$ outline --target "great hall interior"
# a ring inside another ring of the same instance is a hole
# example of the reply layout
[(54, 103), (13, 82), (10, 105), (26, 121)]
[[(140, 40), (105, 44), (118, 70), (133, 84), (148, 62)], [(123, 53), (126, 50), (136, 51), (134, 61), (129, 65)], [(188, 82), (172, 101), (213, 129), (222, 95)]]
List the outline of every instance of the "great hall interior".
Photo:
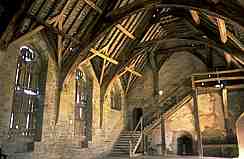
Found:
[(76, 159), (145, 158), (149, 159), (184, 158), (235, 158), (244, 159), (244, 0), (0, 0), (0, 159)]

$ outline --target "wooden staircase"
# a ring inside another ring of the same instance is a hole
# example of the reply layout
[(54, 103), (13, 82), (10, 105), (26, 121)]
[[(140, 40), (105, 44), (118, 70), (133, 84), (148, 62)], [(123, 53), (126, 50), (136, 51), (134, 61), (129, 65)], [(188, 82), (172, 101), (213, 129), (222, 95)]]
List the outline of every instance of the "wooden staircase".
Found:
[[(129, 145), (129, 141), (133, 141), (132, 142), (133, 149), (136, 145), (136, 144), (138, 141), (140, 137), (141, 133), (140, 131), (122, 131), (118, 139), (114, 145), (111, 152), (111, 156), (129, 156), (129, 151), (130, 147)], [(132, 135), (133, 133), (133, 137)]]

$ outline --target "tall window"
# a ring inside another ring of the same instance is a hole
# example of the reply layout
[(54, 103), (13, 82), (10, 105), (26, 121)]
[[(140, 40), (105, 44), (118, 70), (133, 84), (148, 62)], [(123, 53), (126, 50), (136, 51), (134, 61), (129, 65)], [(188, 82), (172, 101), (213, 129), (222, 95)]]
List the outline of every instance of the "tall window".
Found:
[(122, 95), (118, 85), (114, 85), (111, 90), (111, 109), (120, 110), (121, 110), (122, 100)]
[(75, 131), (76, 135), (81, 135), (82, 137), (81, 146), (83, 147), (87, 147), (88, 145), (88, 141), (92, 140), (91, 139), (92, 123), (92, 83), (90, 79), (88, 78), (87, 77), (83, 71), (79, 70), (77, 70), (76, 73), (76, 95), (75, 118)]
[(33, 50), (26, 46), (22, 46), (19, 51), (19, 55), (18, 59), (15, 80), (15, 86), (14, 90), (13, 103), (11, 115), (9, 129), (10, 127), (9, 134), (11, 136), (20, 136), (31, 137), (33, 140), (36, 136), (37, 130), (37, 120), (36, 116), (39, 116), (37, 111), (42, 109), (39, 108), (40, 104), (40, 85), (42, 81), (40, 77), (41, 66), (40, 59), (36, 53)]

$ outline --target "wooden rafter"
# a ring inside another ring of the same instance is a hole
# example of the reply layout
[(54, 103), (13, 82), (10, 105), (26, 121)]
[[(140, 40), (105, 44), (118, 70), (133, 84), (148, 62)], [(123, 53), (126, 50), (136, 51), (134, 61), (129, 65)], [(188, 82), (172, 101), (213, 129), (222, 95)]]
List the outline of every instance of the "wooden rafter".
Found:
[(106, 60), (104, 59), (101, 73), (99, 82), (101, 86), (102, 83), (105, 70)]
[(244, 47), (243, 43), (234, 36), (234, 34), (233, 34), (229, 31), (227, 29), (227, 34), (228, 38), (229, 38), (241, 49), (244, 53)]
[(121, 24), (118, 24), (115, 26), (127, 36), (133, 40), (136, 39), (134, 35), (125, 29)]
[(222, 33), (223, 38), (222, 36), (221, 39), (221, 40), (223, 43), (222, 38), (227, 41), (228, 39), (228, 38), (232, 40), (243, 52), (244, 50), (244, 46), (242, 42), (236, 38), (234, 34), (233, 34), (228, 30), (227, 29), (225, 26), (225, 24), (224, 20), (222, 20), (218, 18), (216, 18), (217, 20), (217, 24), (216, 24), (215, 19), (215, 17), (211, 16), (208, 16), (209, 19), (213, 24), (217, 25), (218, 25), (220, 32), (220, 37)]
[(129, 67), (125, 67), (125, 71), (126, 69), (129, 73), (130, 72), (129, 78), (128, 81), (125, 92), (127, 94), (129, 90), (131, 84), (133, 80), (134, 75), (137, 76), (141, 77), (143, 76), (139, 73), (133, 70), (136, 70), (134, 69), (130, 69), (132, 68), (136, 68), (138, 64), (140, 64), (142, 61), (145, 55), (140, 55), (135, 59), (134, 59)]
[(223, 19), (217, 18), (217, 23), (219, 30), (220, 36), (222, 43), (226, 43), (228, 39), (227, 36), (227, 30), (225, 26), (225, 21)]
[(118, 64), (118, 61), (117, 61), (112, 58), (111, 58), (104, 54), (103, 53), (107, 51), (105, 48), (104, 48), (100, 50), (99, 51), (93, 48), (91, 48), (90, 51), (91, 52), (97, 56), (101, 57), (102, 58), (107, 61), (116, 65)]
[(131, 73), (129, 76), (128, 82), (126, 88), (125, 92), (127, 95), (130, 87), (130, 84), (132, 80), (133, 76)]
[(94, 54), (90, 56), (84, 60), (81, 64), (83, 64), (89, 61), (95, 57), (98, 56), (102, 58), (103, 60), (103, 64), (101, 72), (101, 74), (100, 78), (99, 83), (102, 84), (104, 73), (106, 68), (106, 64), (109, 62), (114, 64), (117, 65), (118, 63), (119, 62), (113, 59), (114, 58), (109, 57), (109, 45), (106, 45), (106, 46), (99, 50), (97, 50), (93, 48), (90, 49), (90, 52)]
[(53, 27), (58, 27), (58, 28), (61, 32), (63, 29), (63, 25), (65, 18), (64, 12), (65, 14), (65, 12), (68, 8), (71, 2), (72, 1), (67, 1), (67, 2), (62, 10), (60, 14), (54, 17), (48, 21), (49, 24), (55, 26)]
[[(113, 21), (116, 21), (123, 17), (127, 16), (133, 12), (140, 10), (144, 8), (149, 9), (156, 7), (158, 7), (162, 8), (176, 6), (179, 8), (187, 8), (185, 9), (194, 8), (198, 8), (198, 10), (203, 10), (213, 15), (216, 14), (229, 18), (243, 26), (244, 26), (244, 18), (243, 20), (244, 15), (243, 8), (235, 2), (233, 1), (221, 1), (221, 5), (215, 5), (208, 3), (202, 4), (204, 3), (199, 3), (199, 1), (191, 0), (184, 1), (174, 0), (166, 0), (162, 1), (154, 0), (136, 0), (129, 4), (112, 11), (105, 16)], [(225, 10), (223, 8), (224, 6)]]
[(134, 75), (139, 76), (137, 77), (142, 77), (142, 75), (133, 69), (129, 67), (125, 67), (125, 70), (129, 72)]
[(91, 7), (101, 14), (103, 13), (102, 9), (101, 9), (94, 3), (90, 0), (82, 0), (85, 2)]
[(190, 10), (191, 15), (195, 23), (199, 25), (200, 23), (200, 18), (197, 11), (195, 10)]

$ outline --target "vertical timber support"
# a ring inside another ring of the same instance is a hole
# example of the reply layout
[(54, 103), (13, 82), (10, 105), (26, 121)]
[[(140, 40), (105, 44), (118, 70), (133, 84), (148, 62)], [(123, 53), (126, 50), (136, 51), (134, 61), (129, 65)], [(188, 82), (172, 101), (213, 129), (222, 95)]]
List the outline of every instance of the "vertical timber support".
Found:
[(165, 119), (163, 115), (161, 115), (161, 152), (164, 157), (166, 155), (166, 151), (165, 136)]
[(227, 137), (230, 133), (230, 129), (229, 125), (230, 123), (228, 115), (228, 91), (225, 87), (223, 90), (222, 88), (222, 94), (223, 108), (224, 118), (224, 122), (227, 135), (226, 133)]
[(197, 88), (194, 88), (193, 95), (193, 112), (194, 118), (195, 130), (197, 134), (197, 151), (198, 155), (202, 157), (203, 155), (202, 139), (201, 136), (200, 124), (199, 115), (198, 109), (197, 94)]

